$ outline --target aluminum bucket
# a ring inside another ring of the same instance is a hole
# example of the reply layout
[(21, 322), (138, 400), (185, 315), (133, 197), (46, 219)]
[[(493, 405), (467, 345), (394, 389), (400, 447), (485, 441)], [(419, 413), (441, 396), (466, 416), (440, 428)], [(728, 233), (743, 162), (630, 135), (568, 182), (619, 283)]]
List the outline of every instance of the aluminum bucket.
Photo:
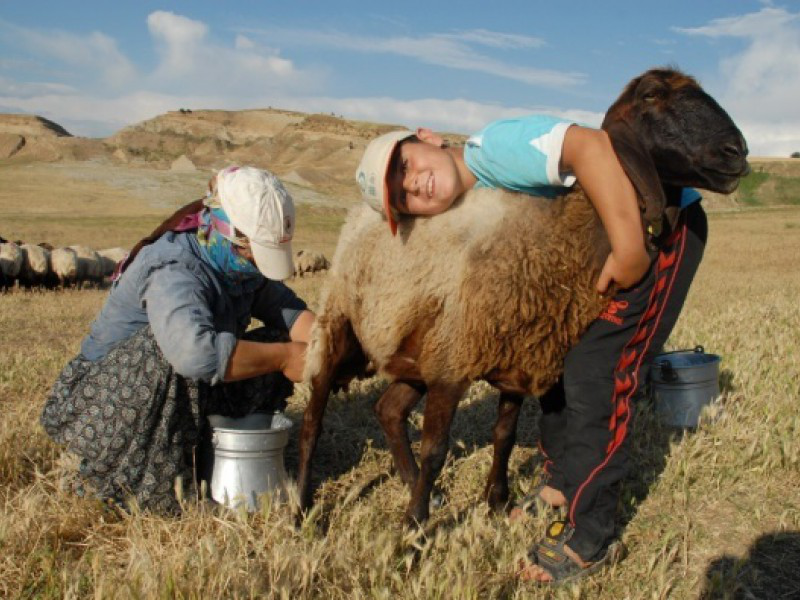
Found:
[(720, 359), (718, 355), (705, 353), (703, 346), (698, 346), (693, 350), (669, 352), (656, 356), (651, 373), (652, 392), (657, 416), (661, 422), (669, 426), (683, 428), (694, 428), (698, 426), (701, 410), (719, 396), (719, 369)]
[(243, 418), (231, 418), (210, 414), (208, 418), (212, 429), (213, 462), (211, 480), (211, 498), (217, 502), (231, 508), (236, 508), (243, 505), (252, 512), (258, 509), (260, 495), (276, 491), (284, 491), (287, 481), (284, 463), (284, 450), (289, 440), (289, 433), (293, 423), (281, 413), (270, 414), (256, 413)]

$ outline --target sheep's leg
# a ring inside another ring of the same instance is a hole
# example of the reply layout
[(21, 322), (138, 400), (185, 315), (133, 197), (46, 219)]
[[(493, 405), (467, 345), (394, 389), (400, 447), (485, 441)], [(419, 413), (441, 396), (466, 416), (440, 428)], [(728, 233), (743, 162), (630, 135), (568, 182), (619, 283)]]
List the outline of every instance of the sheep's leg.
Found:
[(392, 454), (395, 466), (401, 478), (412, 490), (419, 474), (419, 469), (411, 449), (407, 427), (407, 419), (412, 409), (420, 400), (422, 393), (407, 383), (401, 382), (393, 382), (387, 389), (375, 405), (375, 412), (382, 427), (384, 435)]
[[(325, 344), (320, 369), (311, 379), (311, 397), (304, 413), (300, 436), (297, 484), (300, 511), (306, 512), (313, 504), (313, 491), (311, 485), (311, 462), (322, 427), (322, 421), (328, 400), (330, 390), (340, 364), (358, 346), (347, 319), (342, 318), (334, 322), (328, 321), (325, 331), (315, 332), (321, 339), (320, 344)], [(324, 326), (318, 322), (319, 328)]]
[(409, 524), (421, 523), (428, 519), (430, 497), (433, 486), (444, 464), (448, 450), (450, 429), (455, 410), (467, 386), (466, 381), (453, 384), (437, 384), (429, 386), (424, 416), (420, 457), (421, 466), (406, 513), (406, 519)]
[(518, 419), (524, 396), (503, 392), (500, 396), (498, 404), (498, 414), (496, 423), (493, 430), (493, 443), (494, 449), (492, 466), (486, 484), (484, 495), (492, 510), (500, 510), (507, 502), (509, 497), (508, 474), (508, 462), (516, 440), (516, 436)]

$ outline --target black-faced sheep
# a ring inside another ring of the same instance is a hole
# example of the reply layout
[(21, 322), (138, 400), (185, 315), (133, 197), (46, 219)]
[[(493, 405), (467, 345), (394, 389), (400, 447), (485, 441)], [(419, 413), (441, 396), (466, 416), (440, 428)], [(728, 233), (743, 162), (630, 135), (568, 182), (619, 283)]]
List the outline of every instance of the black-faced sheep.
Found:
[[(516, 434), (516, 424), (523, 395), (541, 395), (558, 380), (567, 351), (608, 302), (594, 291), (599, 272), (609, 251), (608, 239), (596, 213), (580, 187), (553, 201), (494, 190), (471, 191), (452, 209), (433, 218), (418, 218), (401, 223), (397, 237), (392, 237), (386, 224), (366, 206), (355, 209), (343, 228), (307, 354), (305, 378), (313, 387), (301, 430), (298, 487), (301, 509), (308, 509), (313, 498), (310, 482), (311, 463), (331, 385), (343, 371), (365, 364), (367, 359), (392, 382), (375, 407), (400, 476), (413, 490), (405, 518), (419, 523), (428, 517), (430, 491), (447, 455), (449, 431), (455, 408), (471, 381), (484, 379), (501, 390), (498, 421), (494, 429), (494, 458), (485, 493), (495, 509), (508, 500), (507, 464)], [(608, 112), (603, 126), (645, 206), (644, 221), (658, 225), (667, 197), (687, 185), (730, 194), (747, 168), (745, 140), (730, 118), (693, 79), (673, 70), (657, 68), (633, 80)], [(419, 467), (414, 459), (408, 439), (406, 418), (423, 393), (427, 392)]]

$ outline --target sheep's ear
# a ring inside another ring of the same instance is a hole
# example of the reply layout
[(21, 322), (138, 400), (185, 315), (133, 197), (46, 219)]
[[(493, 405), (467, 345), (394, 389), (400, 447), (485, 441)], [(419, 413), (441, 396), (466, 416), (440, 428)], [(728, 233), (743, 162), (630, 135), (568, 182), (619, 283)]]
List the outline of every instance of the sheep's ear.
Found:
[(614, 120), (604, 123), (603, 127), (609, 135), (613, 147), (624, 170), (633, 184), (640, 198), (640, 205), (643, 211), (643, 218), (646, 230), (657, 236), (660, 232), (666, 201), (662, 185), (652, 159), (637, 137), (632, 127), (623, 120)]

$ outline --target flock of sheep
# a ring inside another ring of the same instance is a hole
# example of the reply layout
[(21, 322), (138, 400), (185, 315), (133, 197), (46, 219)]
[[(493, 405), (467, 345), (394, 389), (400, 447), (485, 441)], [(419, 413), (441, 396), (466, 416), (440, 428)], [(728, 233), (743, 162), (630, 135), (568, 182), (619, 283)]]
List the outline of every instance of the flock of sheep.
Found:
[(100, 285), (104, 279), (112, 275), (117, 265), (127, 254), (127, 250), (118, 247), (96, 251), (86, 246), (76, 245), (67, 247), (55, 248), (46, 243), (36, 244), (2, 241), (0, 245), (0, 286), (6, 290), (16, 285), (26, 288), (49, 288), (83, 286), (88, 284)]
[[(128, 251), (118, 247), (95, 251), (88, 247), (79, 245), (57, 248), (45, 243), (33, 244), (18, 242), (8, 242), (0, 238), (0, 289), (7, 290), (16, 284), (24, 288), (47, 288), (82, 287), (86, 285), (101, 285), (104, 280), (113, 274), (118, 263), (127, 256)], [(328, 268), (330, 263), (322, 254), (300, 250), (295, 257), (295, 276), (302, 277)]]

